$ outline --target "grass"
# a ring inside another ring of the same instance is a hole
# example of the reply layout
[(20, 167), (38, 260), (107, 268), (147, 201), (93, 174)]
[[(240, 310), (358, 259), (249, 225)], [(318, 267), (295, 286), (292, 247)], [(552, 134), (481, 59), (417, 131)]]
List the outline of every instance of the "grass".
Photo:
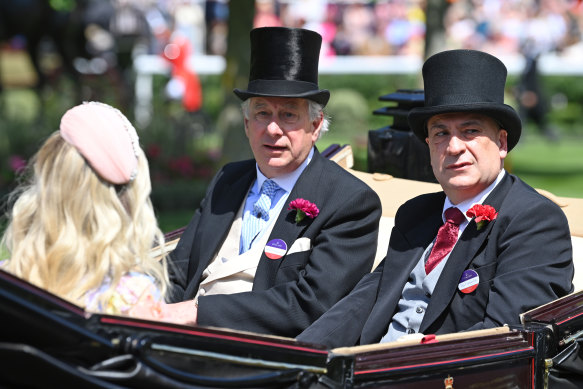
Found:
[(583, 137), (567, 137), (558, 142), (550, 142), (541, 136), (528, 134), (509, 155), (509, 164), (508, 169), (533, 187), (547, 190), (559, 196), (583, 198)]

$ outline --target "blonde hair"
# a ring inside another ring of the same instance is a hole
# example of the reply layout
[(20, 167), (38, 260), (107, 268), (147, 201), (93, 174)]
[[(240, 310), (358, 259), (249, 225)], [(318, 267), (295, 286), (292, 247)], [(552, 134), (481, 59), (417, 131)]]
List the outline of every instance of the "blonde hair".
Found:
[(64, 140), (57, 131), (48, 138), (30, 162), (27, 181), (14, 191), (10, 201), (14, 202), (2, 242), (10, 253), (11, 257), (4, 269), (36, 285), (82, 306), (87, 292), (100, 286), (106, 279), (110, 281), (110, 288), (101, 297), (101, 302), (107, 301), (122, 276), (130, 271), (138, 271), (152, 276), (159, 285), (161, 292), (165, 294), (168, 282), (165, 260), (159, 262), (151, 257), (150, 252), (153, 245), (163, 245), (164, 238), (158, 226), (150, 199), (151, 185), (147, 160), (142, 150), (138, 147), (138, 172), (135, 179), (123, 186), (116, 186), (100, 178), (75, 148)]

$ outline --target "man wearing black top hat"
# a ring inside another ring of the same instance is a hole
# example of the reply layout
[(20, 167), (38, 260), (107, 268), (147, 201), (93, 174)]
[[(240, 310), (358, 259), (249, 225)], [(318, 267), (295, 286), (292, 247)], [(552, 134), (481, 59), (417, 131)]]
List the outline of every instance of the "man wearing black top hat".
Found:
[(518, 143), (522, 123), (513, 108), (503, 103), (507, 70), (502, 62), (487, 53), (470, 50), (452, 50), (433, 55), (423, 66), (425, 107), (413, 108), (407, 118), (416, 136), (428, 143), (433, 171), (444, 191), (419, 196), (403, 204), (397, 212), (387, 255), (375, 271), (365, 276), (351, 292), (300, 335), (299, 340), (321, 343), (333, 347), (394, 341), (398, 339), (519, 324), (519, 314), (572, 292), (573, 271), (571, 240), (566, 217), (559, 207), (513, 175), (504, 171), (504, 157)]
[(269, 27), (251, 30), (251, 71), (247, 89), (233, 91), (242, 101), (245, 131), (255, 158), (251, 160), (227, 164), (214, 177), (204, 198), (170, 258), (171, 285), (170, 308), (168, 320), (294, 337), (353, 288), (361, 277), (371, 270), (376, 250), (381, 209), (379, 197), (369, 187), (337, 165), (321, 156), (314, 144), (328, 124), (322, 111), (329, 98), (329, 91), (318, 88), (318, 64), (321, 36), (310, 30)]

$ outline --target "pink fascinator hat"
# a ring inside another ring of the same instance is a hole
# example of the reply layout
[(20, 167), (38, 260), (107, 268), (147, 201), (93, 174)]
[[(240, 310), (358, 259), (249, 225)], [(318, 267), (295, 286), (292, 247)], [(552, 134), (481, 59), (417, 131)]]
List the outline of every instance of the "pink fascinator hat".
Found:
[(101, 102), (87, 102), (69, 109), (62, 117), (60, 125), (60, 134), (66, 141), (77, 149), (99, 176), (108, 182), (119, 185), (128, 183), (134, 179), (137, 173), (137, 161), (139, 141), (136, 131), (129, 121), (119, 110)]

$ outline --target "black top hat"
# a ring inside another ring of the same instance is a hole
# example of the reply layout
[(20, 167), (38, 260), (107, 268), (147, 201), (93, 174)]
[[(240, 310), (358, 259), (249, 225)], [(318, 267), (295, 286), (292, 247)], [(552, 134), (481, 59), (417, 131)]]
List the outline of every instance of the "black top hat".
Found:
[(327, 105), (330, 95), (329, 90), (320, 90), (318, 86), (318, 70), (319, 56), (322, 39), (320, 35), (314, 31), (295, 28), (273, 27), (251, 29), (250, 35), (251, 43), (251, 64), (249, 80), (247, 90), (234, 89), (234, 93), (243, 100), (256, 96), (273, 97), (298, 97), (305, 98), (315, 101), (323, 106)]
[(506, 67), (498, 58), (483, 52), (472, 50), (451, 50), (435, 54), (426, 61), (422, 70), (424, 82), (424, 107), (418, 107), (411, 110), (408, 116), (409, 125), (415, 134), (424, 142), (427, 135), (426, 123), (429, 118), (438, 114), (453, 112), (473, 112), (485, 114), (495, 119), (508, 133), (508, 150), (512, 149), (517, 143), (520, 137), (522, 125), (519, 117), (515, 110), (504, 103), (504, 92), (507, 73)]

